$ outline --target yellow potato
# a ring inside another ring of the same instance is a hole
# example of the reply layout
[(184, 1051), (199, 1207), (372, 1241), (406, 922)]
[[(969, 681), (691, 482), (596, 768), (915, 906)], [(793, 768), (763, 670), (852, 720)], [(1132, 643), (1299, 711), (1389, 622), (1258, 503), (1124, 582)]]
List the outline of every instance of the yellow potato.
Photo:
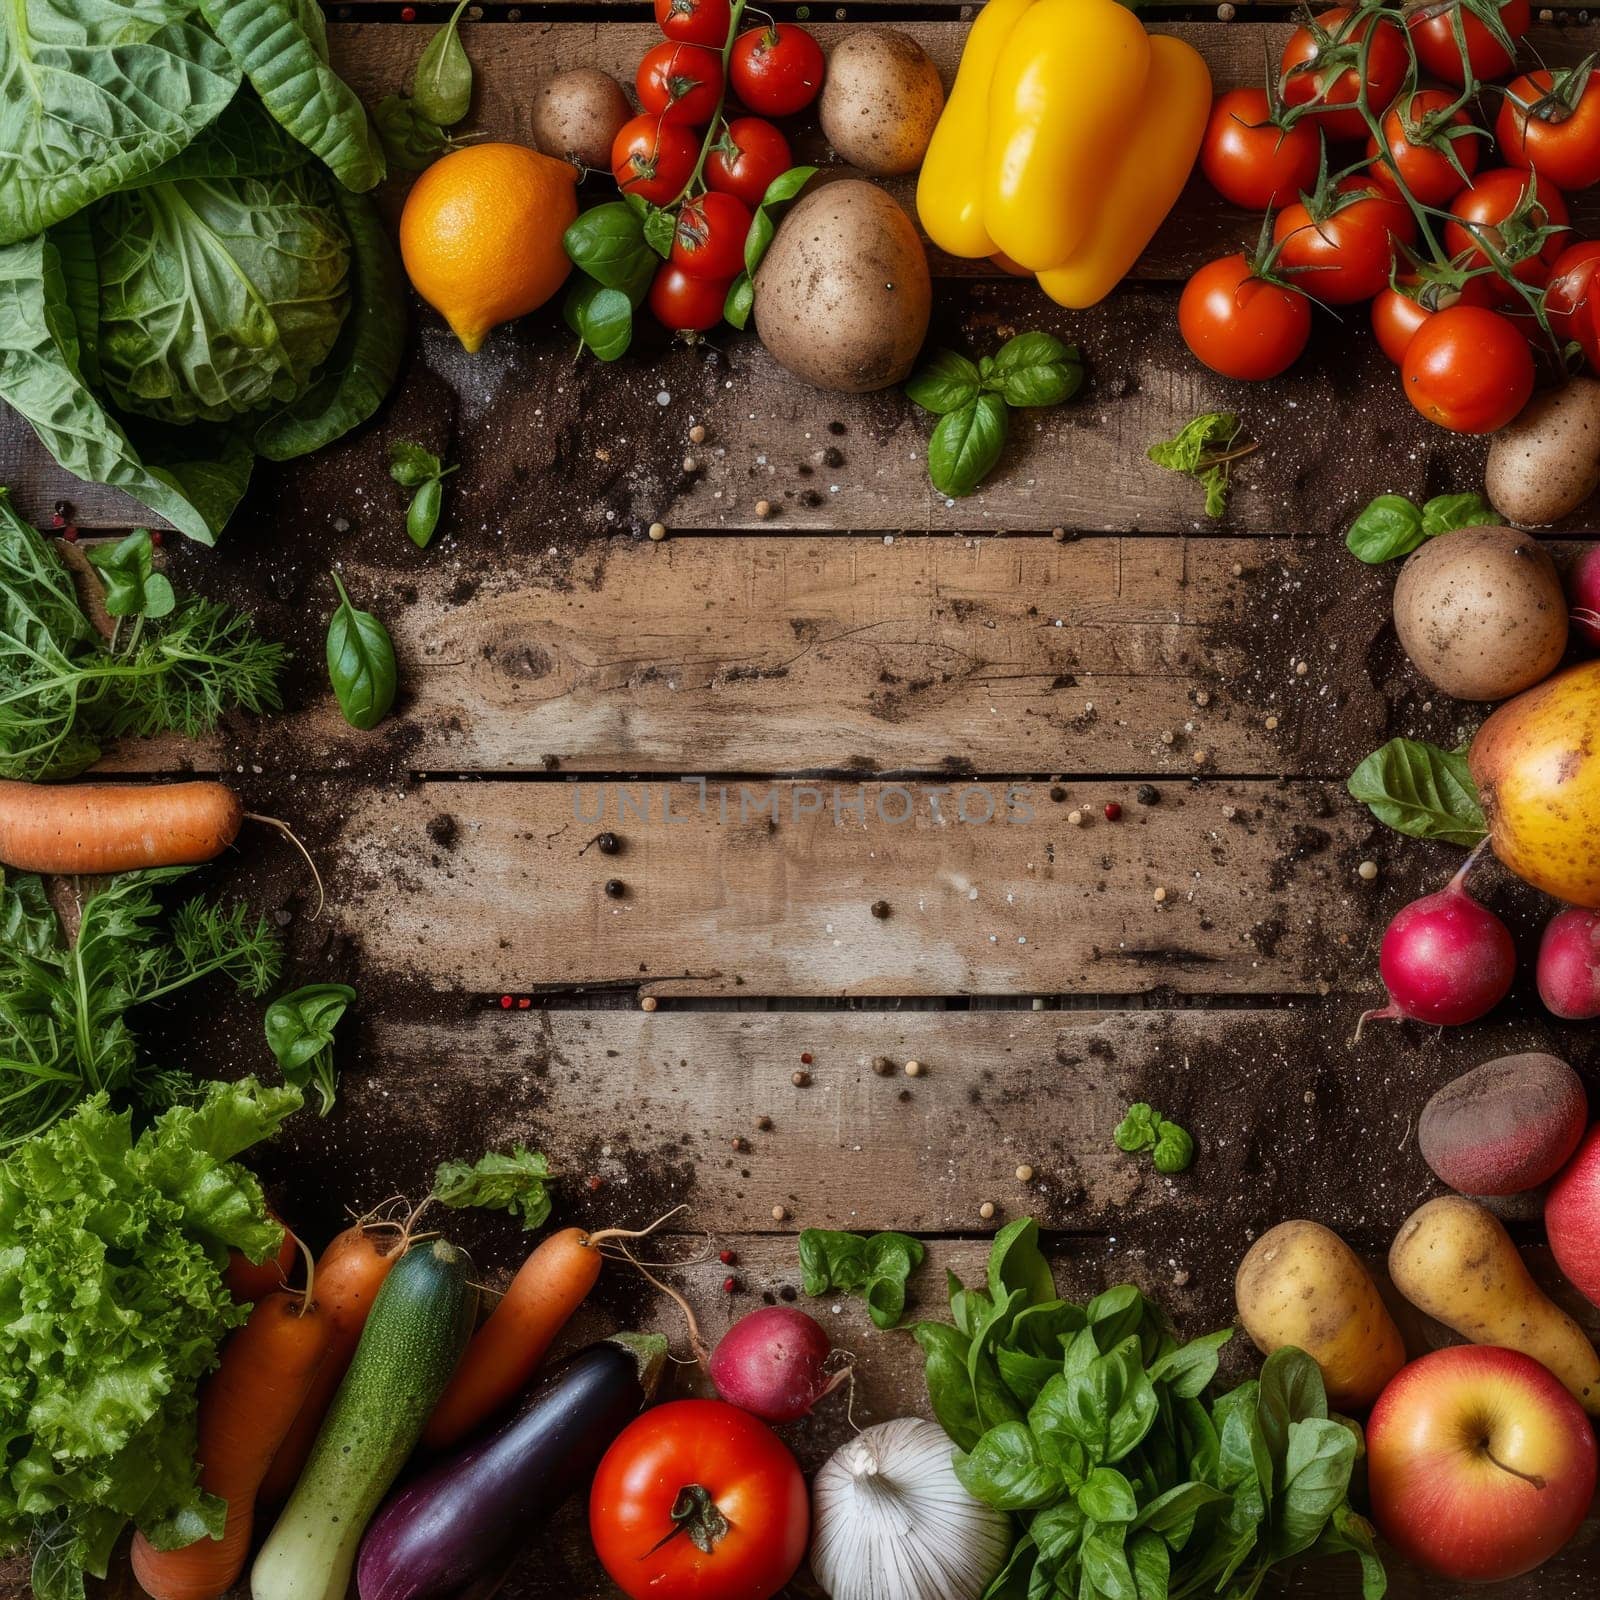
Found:
[(1404, 1343), (1366, 1267), (1338, 1235), (1316, 1222), (1300, 1220), (1281, 1223), (1257, 1240), (1240, 1265), (1236, 1279), (1236, 1301), (1244, 1329), (1264, 1354), (1285, 1346), (1296, 1346), (1311, 1356), (1321, 1368), (1331, 1407), (1345, 1411), (1367, 1410), (1405, 1361)]
[(1482, 796), (1496, 856), (1521, 878), (1557, 898), (1582, 907), (1600, 907), (1600, 662), (1588, 662), (1565, 670), (1497, 709), (1480, 728), (1469, 751), (1469, 767)]
[(1395, 1286), (1418, 1308), (1473, 1343), (1514, 1349), (1537, 1360), (1550, 1370), (1591, 1414), (1600, 1414), (1600, 1357), (1578, 1324), (1544, 1295), (1533, 1280), (1503, 1224), (1480, 1204), (1453, 1194), (1432, 1200), (1417, 1210), (1402, 1225), (1390, 1251), (1389, 1270)]

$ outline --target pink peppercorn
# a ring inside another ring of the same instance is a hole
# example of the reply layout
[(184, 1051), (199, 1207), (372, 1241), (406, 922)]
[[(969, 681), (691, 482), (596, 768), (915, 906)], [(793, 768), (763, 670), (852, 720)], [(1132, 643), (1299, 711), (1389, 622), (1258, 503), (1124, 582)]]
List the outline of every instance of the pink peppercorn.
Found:
[(1122, 813), (1122, 806), (1116, 802), (1108, 802), (1104, 808), (1104, 815), (1107, 821), (1115, 821), (1119, 819)]
[(719, 1261), (725, 1265), (732, 1265), (736, 1263), (737, 1258), (736, 1252), (730, 1249), (725, 1249), (719, 1253)]
[(501, 996), (500, 1001), (500, 1005), (502, 1009), (510, 1009), (513, 1005), (513, 996), (506, 994)]
[(416, 8), (410, 5), (402, 7), (400, 14), (400, 19), (404, 22), (409, 23), (415, 21), (417, 16)]
[(738, 1286), (736, 1277), (730, 1276), (723, 1281), (722, 1290), (726, 1294), (731, 1294), (735, 1292)]

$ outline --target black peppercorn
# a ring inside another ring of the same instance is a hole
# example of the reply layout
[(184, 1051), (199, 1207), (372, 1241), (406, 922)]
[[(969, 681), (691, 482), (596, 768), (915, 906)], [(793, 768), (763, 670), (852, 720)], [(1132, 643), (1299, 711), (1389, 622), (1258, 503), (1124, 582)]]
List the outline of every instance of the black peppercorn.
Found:
[(604, 891), (607, 896), (614, 899), (621, 898), (626, 894), (625, 884), (619, 879), (613, 878), (607, 880), (604, 886)]
[(595, 843), (601, 854), (613, 855), (619, 852), (621, 847), (621, 842), (617, 835), (609, 831), (599, 834), (596, 838)]
[(1135, 797), (1139, 804), (1149, 806), (1158, 803), (1160, 797), (1159, 792), (1153, 785), (1145, 783), (1138, 786), (1135, 793)]
[(879, 900), (872, 903), (870, 909), (873, 917), (880, 920), (887, 919), (890, 915), (890, 907), (888, 901)]

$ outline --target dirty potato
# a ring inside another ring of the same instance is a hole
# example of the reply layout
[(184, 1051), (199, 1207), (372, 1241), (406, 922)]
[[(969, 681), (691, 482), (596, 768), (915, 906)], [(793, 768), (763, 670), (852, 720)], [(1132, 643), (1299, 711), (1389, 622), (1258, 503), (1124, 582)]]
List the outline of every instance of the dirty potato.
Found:
[(1557, 390), (1535, 397), (1514, 421), (1493, 436), (1486, 464), (1485, 487), (1490, 502), (1510, 522), (1532, 526), (1549, 525), (1579, 508), (1600, 485), (1600, 380), (1580, 377), (1571, 379)]
[(819, 108), (822, 127), (832, 147), (846, 161), (874, 177), (914, 172), (923, 160), (945, 100), (938, 70), (914, 38), (894, 29), (869, 28), (847, 35), (831, 53)]
[(891, 386), (908, 377), (927, 332), (931, 308), (931, 279), (922, 243), (907, 215), (891, 197), (870, 182), (848, 179), (823, 184), (804, 195), (785, 216), (754, 280), (754, 321), (764, 347), (791, 373), (818, 388), (859, 394)]
[(1236, 1301), (1243, 1327), (1263, 1354), (1290, 1345), (1304, 1350), (1319, 1364), (1331, 1407), (1343, 1411), (1366, 1409), (1405, 1362), (1403, 1339), (1364, 1264), (1338, 1235), (1314, 1221), (1296, 1220), (1276, 1225), (1255, 1242), (1241, 1263), (1236, 1278)]
[(537, 92), (532, 109), (532, 128), (537, 148), (544, 154), (571, 161), (580, 167), (610, 171), (612, 142), (633, 113), (622, 87), (606, 73), (596, 68), (576, 68), (555, 75)]
[(1567, 604), (1553, 561), (1531, 535), (1500, 526), (1459, 529), (1428, 541), (1407, 559), (1396, 585), (1393, 603), (1395, 626), (1402, 645), (1417, 670), (1442, 692), (1461, 700), (1502, 700), (1541, 681), (1557, 667), (1565, 650), (1568, 630)]

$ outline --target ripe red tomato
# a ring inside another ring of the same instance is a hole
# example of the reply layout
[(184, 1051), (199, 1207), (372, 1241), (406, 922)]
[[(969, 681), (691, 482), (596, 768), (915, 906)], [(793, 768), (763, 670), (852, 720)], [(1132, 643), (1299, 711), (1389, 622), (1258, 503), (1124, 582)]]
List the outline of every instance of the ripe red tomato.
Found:
[(1317, 217), (1303, 201), (1283, 208), (1274, 221), (1274, 238), (1283, 244), (1277, 261), (1306, 295), (1330, 305), (1350, 304), (1370, 299), (1388, 284), (1394, 255), (1394, 240), (1413, 243), (1417, 231), (1414, 216), (1404, 202), (1362, 179), (1353, 176), (1338, 181), (1329, 211)]
[(1271, 122), (1270, 102), (1264, 89), (1242, 88), (1217, 95), (1201, 146), (1200, 163), (1205, 176), (1225, 199), (1250, 210), (1264, 210), (1281, 206), (1315, 183), (1319, 162), (1319, 140), (1313, 123), (1305, 118), (1284, 129)]
[(730, 0), (654, 0), (655, 19), (662, 32), (669, 40), (713, 47), (720, 51), (726, 43), (731, 19)]
[(1474, 434), (1493, 432), (1514, 420), (1528, 400), (1534, 385), (1534, 364), (1527, 340), (1508, 318), (1482, 307), (1459, 305), (1430, 316), (1413, 336), (1405, 352), (1401, 373), (1404, 390), (1412, 405), (1426, 418), (1452, 431)]
[(717, 279), (693, 277), (671, 262), (665, 262), (656, 270), (648, 296), (649, 307), (659, 322), (669, 330), (702, 332), (714, 327), (722, 320), (725, 301), (732, 279)]
[[(1561, 231), (1539, 239), (1539, 230), (1545, 226), (1565, 228), (1571, 219), (1561, 191), (1546, 179), (1522, 169), (1500, 167), (1476, 175), (1471, 186), (1458, 195), (1450, 208), (1453, 220), (1445, 227), (1445, 248), (1467, 270), (1490, 264), (1490, 257), (1480, 248), (1476, 229), (1481, 231), (1488, 244), (1505, 260), (1517, 280), (1539, 288), (1547, 281), (1551, 266), (1568, 237)], [(1493, 286), (1501, 300), (1516, 299), (1516, 291), (1502, 281)]]
[(1180, 330), (1191, 351), (1208, 367), (1226, 377), (1255, 380), (1272, 378), (1286, 369), (1301, 353), (1310, 335), (1310, 305), (1303, 295), (1258, 277), (1243, 254), (1233, 254), (1204, 265), (1188, 280), (1179, 303)]
[(769, 184), (792, 165), (790, 147), (783, 134), (770, 122), (754, 117), (742, 117), (727, 124), (721, 137), (709, 153), (704, 172), (709, 188), (733, 195), (752, 209), (760, 203)]
[(661, 205), (675, 199), (689, 179), (698, 156), (699, 140), (686, 125), (665, 120), (659, 115), (647, 113), (632, 119), (618, 131), (611, 153), (613, 177), (624, 194), (636, 194), (653, 204)]
[(1554, 261), (1545, 293), (1544, 306), (1553, 331), (1563, 342), (1576, 340), (1592, 368), (1600, 370), (1600, 293), (1595, 284), (1595, 273), (1600, 267), (1600, 241), (1586, 240), (1569, 244)]
[(688, 1400), (659, 1405), (641, 1415), (622, 1432), (601, 1461), (589, 1496), (590, 1531), (597, 1554), (611, 1577), (634, 1600), (769, 1600), (795, 1573), (808, 1545), (810, 1516), (806, 1485), (792, 1454), (764, 1422), (722, 1401)]
[(1381, 120), (1387, 159), (1381, 159), (1377, 140), (1369, 136), (1367, 150), (1370, 178), (1398, 195), (1395, 171), (1415, 199), (1423, 205), (1444, 206), (1467, 185), (1445, 151), (1449, 150), (1469, 178), (1478, 168), (1483, 141), (1475, 132), (1446, 138), (1444, 129), (1454, 126), (1472, 128), (1472, 119), (1465, 108), (1457, 108), (1447, 116), (1457, 97), (1442, 90), (1426, 88), (1396, 101)]
[(1359, 56), (1363, 39), (1373, 30), (1365, 77), (1367, 101), (1375, 115), (1381, 115), (1405, 81), (1410, 57), (1400, 27), (1388, 17), (1378, 18), (1375, 32), (1371, 14), (1356, 18), (1350, 8), (1341, 6), (1319, 13), (1310, 24), (1298, 27), (1287, 42), (1280, 61), (1281, 96), (1288, 107), (1313, 104), (1324, 108), (1311, 113), (1329, 139), (1359, 139), (1369, 132), (1358, 105), (1361, 85)]
[(1457, 304), (1488, 306), (1493, 303), (1493, 293), (1483, 278), (1469, 279), (1458, 288), (1438, 283), (1421, 283), (1413, 274), (1397, 278), (1395, 286), (1387, 286), (1373, 299), (1371, 310), (1372, 327), (1379, 346), (1393, 364), (1400, 366), (1414, 333), (1434, 314)]
[(744, 244), (752, 219), (752, 212), (731, 195), (712, 191), (689, 199), (679, 211), (671, 252), (671, 261), (690, 277), (727, 280), (737, 275), (744, 265)]
[[(1465, 0), (1432, 0), (1408, 14), (1407, 28), (1420, 65), (1433, 76), (1460, 88), (1465, 82), (1461, 48), (1454, 33), (1453, 16), (1459, 12), (1468, 59), (1474, 78), (1491, 80), (1504, 76), (1513, 67), (1513, 60)], [(1531, 22), (1531, 0), (1505, 0), (1499, 7), (1499, 21), (1514, 44), (1526, 34)], [(1493, 0), (1479, 0), (1485, 10)]]
[(642, 57), (636, 76), (636, 91), (643, 111), (660, 115), (666, 121), (694, 126), (705, 125), (715, 114), (723, 91), (723, 70), (720, 54), (699, 45), (673, 43), (669, 40), (653, 47)]
[(1535, 170), (1540, 177), (1567, 191), (1588, 188), (1600, 180), (1600, 80), (1590, 75), (1572, 106), (1554, 92), (1553, 73), (1541, 69), (1521, 76), (1507, 86), (1494, 129), (1502, 156), (1511, 166)]
[(814, 37), (803, 28), (789, 23), (773, 23), (741, 34), (733, 45), (729, 68), (730, 81), (741, 102), (752, 111), (775, 117), (792, 114), (810, 104), (822, 87), (826, 60)]

